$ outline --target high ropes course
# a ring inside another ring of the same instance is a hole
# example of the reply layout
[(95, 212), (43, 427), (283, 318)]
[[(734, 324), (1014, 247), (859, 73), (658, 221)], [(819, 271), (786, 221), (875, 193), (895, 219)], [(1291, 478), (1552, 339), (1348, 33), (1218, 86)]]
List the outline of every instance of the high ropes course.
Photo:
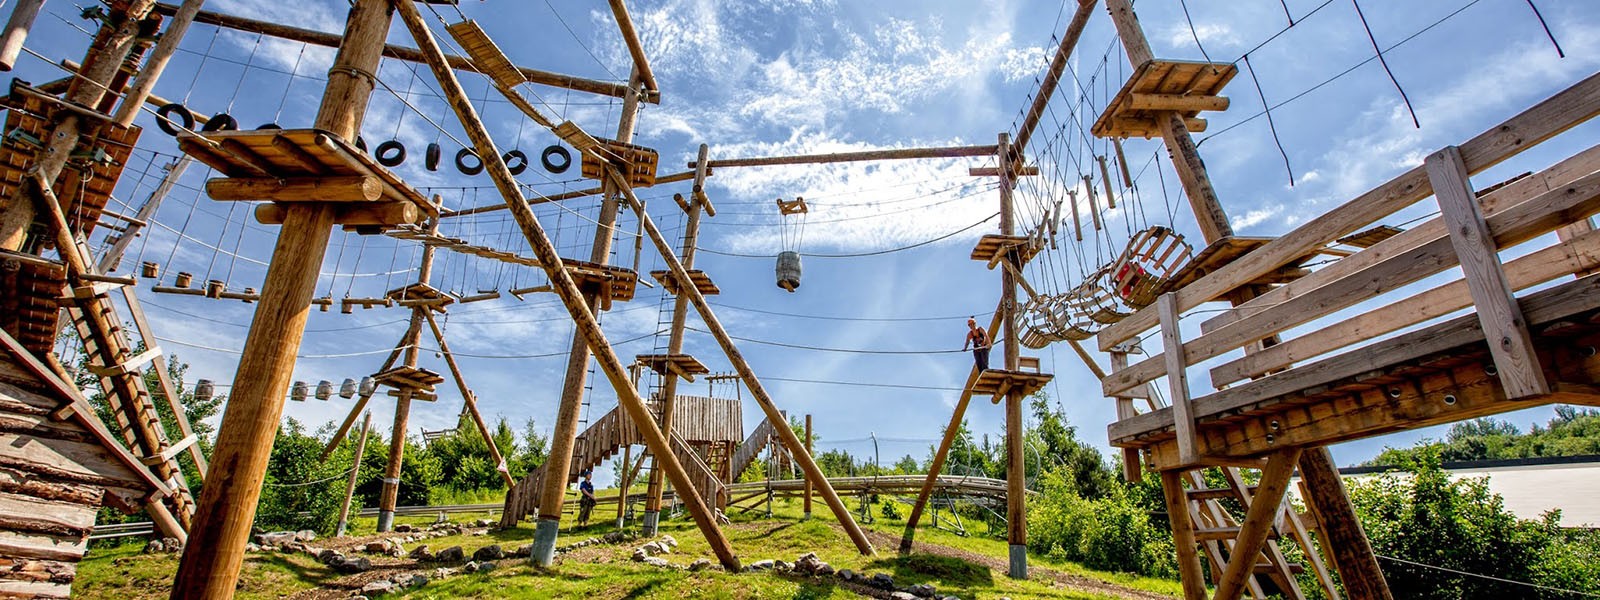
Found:
[[(26, 501), (0, 505), (7, 554), (70, 572), (83, 554), (100, 506), (149, 514), (154, 532), (186, 541), (173, 598), (228, 598), (234, 594), (279, 422), (290, 402), (339, 403), (344, 416), (321, 458), (355, 435), (366, 445), (374, 396), (395, 402), (376, 527), (393, 528), (412, 404), (458, 397), (508, 488), (501, 525), (534, 521), (532, 561), (551, 565), (570, 483), (620, 454), (621, 489), (644, 482), (646, 492), (614, 498), (619, 528), (637, 504), (643, 534), (654, 535), (663, 511), (687, 512), (725, 569), (741, 567), (719, 517), (788, 496), (819, 499), (861, 554), (876, 552), (861, 529), (868, 495), (891, 494), (912, 505), (900, 551), (909, 552), (924, 512), (963, 503), (980, 506), (1007, 530), (1010, 577), (1027, 578), (1027, 489), (1050, 459), (1025, 440), (1024, 399), (1054, 384), (1055, 345), (1070, 346), (1116, 408), (1107, 432), (1129, 480), (1160, 474), (1186, 598), (1214, 598), (1304, 597), (1302, 572), (1329, 598), (1392, 597), (1327, 449), (1330, 444), (1557, 402), (1597, 404), (1600, 241), (1589, 217), (1600, 210), (1600, 147), (1545, 146), (1558, 162), (1488, 186), (1471, 178), (1600, 115), (1600, 76), (1591, 75), (1479, 134), (1428, 153), (1422, 164), (1271, 237), (1236, 236), (1200, 146), (1260, 120), (1294, 186), (1296, 174), (1278, 128), (1286, 107), (1376, 61), (1417, 128), (1424, 122), (1391, 66), (1391, 51), (1469, 10), (1476, 0), (1381, 43), (1359, 2), (1350, 2), (1373, 55), (1306, 87), (1270, 90), (1258, 75), (1293, 31), (1326, 26), (1332, 0), (1298, 11), (1281, 2), (1286, 23), (1231, 60), (1214, 60), (1180, 1), (1199, 60), (1157, 59), (1129, 0), (1063, 2), (1038, 87), (1010, 127), (984, 143), (760, 157), (724, 157), (702, 142), (690, 162), (673, 165), (635, 135), (664, 95), (624, 0), (607, 2), (630, 68), (622, 75), (573, 34), (610, 80), (520, 67), (458, 3), (354, 0), (339, 34), (202, 10), (202, 1), (114, 0), (67, 17), (34, 0), (16, 0), (0, 39), (0, 65), (55, 77), (9, 84), (0, 172), (0, 411), (7, 420), (3, 477)], [(724, 290), (705, 265), (770, 259), (776, 287), (798, 294), (807, 271), (890, 254), (960, 251), (999, 277), (996, 307), (970, 315), (806, 315), (710, 301)], [(1001, 354), (992, 368), (971, 367), (963, 384), (759, 375), (739, 345), (898, 359), (959, 353), (949, 348), (841, 347), (730, 332), (713, 309), (791, 320), (850, 324), (978, 321)], [(814, 458), (811, 414), (798, 433), (765, 382), (936, 392), (955, 401), (942, 439), (898, 441), (934, 449), (924, 474), (883, 475), (876, 432), (872, 438), (874, 474), (827, 478)], [(547, 463), (513, 478), (471, 385), (481, 360), (565, 359)], [(935, 160), (959, 172), (832, 196), (798, 188), (775, 199), (715, 198), (714, 178), (733, 170)], [(995, 480), (948, 462), (974, 396), (1003, 406), (1005, 475)], [(449, 346), (489, 327), (571, 325), (569, 348), (454, 352)], [(879, 227), (933, 214), (943, 229), (885, 237), (880, 246), (840, 245), (816, 234), (841, 227)], [(231, 382), (174, 379), (165, 347), (185, 347), (236, 365)], [(227, 407), (209, 454), (177, 399), (226, 391)], [(46, 55), (28, 34), (40, 17), (61, 21), (89, 48), (79, 61)], [(1259, 111), (1243, 116), (1223, 90), (1245, 84)], [(1295, 512), (1283, 499), (1297, 471), (1309, 512)], [(771, 232), (772, 248), (728, 242), (751, 230)], [(186, 326), (177, 333), (155, 331), (146, 307)], [(345, 341), (359, 330), (395, 343), (354, 348)], [(29, 583), (32, 594), (67, 596), (68, 583)], [(595, 383), (616, 393), (615, 407), (594, 410)], [(1566, 55), (1533, 2), (1527, 4), (1557, 55)], [(760, 412), (755, 430), (744, 430), (745, 394)], [(760, 459), (766, 481), (733, 483)], [(358, 471), (351, 467), (340, 526), (344, 528)], [(312, 311), (350, 324), (307, 328)], [(295, 379), (298, 364), (341, 377)], [(97, 393), (110, 409), (104, 422), (88, 399)], [(340, 341), (304, 349), (307, 333)], [(397, 23), (411, 44), (385, 42)], [(1281, 540), (1306, 551), (1292, 564)], [(19, 584), (0, 572), (0, 596)]]

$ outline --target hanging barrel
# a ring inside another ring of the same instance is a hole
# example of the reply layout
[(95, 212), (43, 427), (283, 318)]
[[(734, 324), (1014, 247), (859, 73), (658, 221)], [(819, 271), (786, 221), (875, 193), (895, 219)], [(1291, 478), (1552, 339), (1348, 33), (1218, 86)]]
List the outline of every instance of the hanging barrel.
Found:
[(778, 286), (792, 293), (800, 286), (802, 270), (800, 253), (793, 251), (784, 251), (779, 253), (776, 264), (776, 282)]
[(304, 402), (307, 398), (309, 394), (309, 387), (307, 383), (303, 381), (294, 381), (292, 386), (290, 399), (299, 402)]
[(321, 380), (317, 385), (315, 392), (315, 397), (319, 400), (326, 401), (333, 395), (333, 385), (331, 381), (327, 380)]
[(374, 378), (368, 375), (360, 380), (358, 389), (361, 396), (370, 396), (376, 391), (376, 383)]
[(342, 383), (339, 390), (339, 394), (342, 398), (349, 399), (355, 396), (357, 389), (357, 383), (355, 379), (351, 378), (346, 378)]

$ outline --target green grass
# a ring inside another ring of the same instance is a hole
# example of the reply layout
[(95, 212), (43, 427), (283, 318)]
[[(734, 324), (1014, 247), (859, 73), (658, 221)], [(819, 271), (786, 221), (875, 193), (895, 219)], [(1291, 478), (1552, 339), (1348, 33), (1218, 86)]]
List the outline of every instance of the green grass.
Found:
[[(535, 569), (521, 560), (508, 560), (494, 572), (459, 576), (433, 582), (395, 597), (421, 599), (448, 598), (835, 598), (858, 597), (854, 592), (828, 577), (809, 578), (768, 573), (730, 574), (716, 567), (698, 573), (655, 568), (628, 560), (635, 543), (592, 546), (563, 556), (552, 570)], [(723, 528), (744, 564), (768, 558), (792, 561), (805, 552), (816, 552), (823, 561), (863, 573), (889, 573), (900, 586), (929, 582), (942, 593), (967, 598), (1106, 598), (1068, 588), (1043, 575), (1019, 582), (984, 564), (924, 553), (900, 556), (880, 538), (877, 557), (861, 556), (821, 502), (816, 503), (812, 520), (800, 521), (800, 502), (778, 501), (770, 521), (763, 510), (733, 515), (733, 525)], [(175, 555), (139, 555), (140, 544), (111, 549), (94, 549), (80, 566), (74, 597), (131, 600), (165, 598), (178, 562)], [(274, 598), (321, 586), (340, 578), (307, 555), (256, 553), (248, 556), (238, 598)], [(1096, 571), (1044, 557), (1030, 556), (1030, 564), (1146, 591), (1177, 596), (1181, 590), (1178, 582)], [(965, 536), (925, 527), (918, 530), (918, 542), (945, 546), (998, 559), (991, 564), (1002, 564), (1007, 550), (1006, 540), (978, 535)], [(679, 549), (663, 558), (682, 567), (699, 558), (716, 559), (690, 518), (682, 517), (663, 521), (661, 530), (679, 540)], [(461, 545), (469, 556), (479, 547), (498, 543), (508, 552), (532, 540), (532, 524), (481, 536), (467, 535), (431, 539), (424, 542), (435, 550)], [(614, 527), (610, 512), (600, 511), (589, 527), (563, 529), (561, 544), (610, 533)], [(875, 506), (876, 521), (863, 527), (899, 538), (904, 520), (883, 518)], [(352, 522), (352, 535), (370, 534), (376, 522), (369, 518)], [(435, 521), (433, 516), (400, 517), (397, 522), (425, 526)], [(487, 515), (456, 515), (457, 521), (481, 518)], [(969, 530), (983, 530), (983, 524), (969, 524)]]

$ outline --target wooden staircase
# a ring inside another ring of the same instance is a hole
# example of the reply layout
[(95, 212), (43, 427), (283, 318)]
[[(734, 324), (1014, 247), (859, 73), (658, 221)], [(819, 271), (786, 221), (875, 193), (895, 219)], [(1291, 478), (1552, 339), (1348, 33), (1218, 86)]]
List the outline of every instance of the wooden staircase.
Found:
[[(1246, 485), (1239, 468), (1221, 467), (1227, 485), (1214, 488), (1208, 486), (1201, 470), (1186, 471), (1181, 476), (1192, 528), (1193, 538), (1210, 564), (1215, 578), (1226, 572), (1229, 562), (1243, 558), (1234, 556), (1235, 541), (1241, 530), (1241, 523), (1224, 506), (1224, 501), (1233, 500), (1248, 513), (1257, 486)], [(1300, 588), (1295, 576), (1309, 568), (1325, 590), (1335, 590), (1330, 575), (1319, 554), (1313, 551), (1305, 552), (1308, 564), (1290, 563), (1278, 545), (1278, 540), (1290, 537), (1302, 548), (1312, 548), (1309, 532), (1302, 518), (1285, 502), (1272, 520), (1270, 532), (1262, 550), (1250, 558), (1254, 564), (1245, 582), (1245, 589), (1250, 597), (1261, 599), (1276, 596), (1293, 599), (1306, 597)], [(1329, 600), (1339, 600), (1337, 595)]]
[(767, 446), (773, 443), (776, 437), (776, 433), (770, 420), (764, 419), (740, 445), (733, 455), (731, 467), (732, 478), (736, 478), (747, 469)]

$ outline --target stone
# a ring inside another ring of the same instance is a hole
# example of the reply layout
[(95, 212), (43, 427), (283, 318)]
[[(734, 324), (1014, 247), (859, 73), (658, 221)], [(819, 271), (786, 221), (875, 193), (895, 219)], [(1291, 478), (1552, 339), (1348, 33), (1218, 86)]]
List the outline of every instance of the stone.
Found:
[(906, 591), (920, 598), (930, 598), (934, 596), (936, 592), (935, 588), (930, 584), (923, 583), (910, 586)]
[(752, 563), (748, 565), (748, 569), (758, 571), (772, 570), (777, 562), (772, 559), (764, 559)]
[(461, 569), (455, 568), (438, 568), (434, 570), (434, 579), (443, 579), (460, 574)]
[(370, 560), (364, 557), (344, 557), (327, 565), (338, 571), (348, 573), (360, 573), (370, 570), (372, 567)]
[(857, 579), (857, 574), (852, 570), (847, 568), (838, 571), (836, 575), (838, 579), (846, 582), (850, 582)]
[(388, 540), (378, 540), (366, 543), (364, 551), (368, 553), (379, 554), (387, 554), (392, 550), (393, 544)]
[(300, 530), (294, 534), (295, 541), (308, 542), (314, 541), (317, 537), (316, 531), (311, 530)]
[(257, 534), (252, 541), (261, 546), (278, 546), (295, 540), (295, 532), (282, 531), (276, 532)]
[(702, 558), (694, 561), (689, 565), (688, 570), (691, 572), (696, 572), (704, 570), (710, 567), (713, 563), (708, 559)]
[(671, 548), (675, 548), (678, 544), (677, 540), (670, 535), (662, 535), (659, 541)]
[(362, 587), (361, 592), (364, 594), (382, 594), (392, 592), (395, 586), (390, 580), (380, 580), (369, 583)]
[(429, 582), (430, 580), (428, 576), (419, 573), (406, 577), (399, 583), (402, 587), (409, 588), (421, 587)]
[(871, 586), (886, 590), (893, 590), (895, 587), (892, 576), (885, 573), (876, 573), (871, 576), (867, 583)]
[(657, 542), (649, 542), (639, 547), (638, 550), (643, 551), (648, 556), (652, 556), (661, 552), (660, 544)]
[(160, 540), (150, 540), (146, 545), (142, 551), (145, 554), (151, 554), (162, 553), (166, 552), (164, 542)]
[(789, 563), (782, 560), (774, 560), (773, 570), (780, 573), (788, 572), (792, 570), (793, 566)]
[(416, 531), (415, 527), (409, 524), (399, 524), (394, 527), (394, 531), (397, 533), (411, 533)]
[(505, 558), (505, 553), (499, 545), (488, 545), (480, 548), (474, 552), (473, 559), (477, 561), (487, 561), (500, 560)]
[(658, 557), (648, 557), (641, 561), (648, 565), (664, 568), (670, 568), (672, 565), (665, 559)]
[(459, 546), (453, 546), (437, 552), (436, 560), (440, 562), (453, 563), (465, 562), (466, 558), (464, 550)]
[(902, 591), (895, 591), (890, 594), (890, 598), (894, 600), (917, 600), (918, 597), (908, 592)]
[(247, 544), (246, 549), (247, 552), (260, 552), (262, 549), (260, 545), (253, 542)]
[(512, 554), (514, 557), (523, 558), (530, 557), (534, 545), (530, 543), (520, 546), (514, 550)]
[(631, 560), (635, 562), (642, 562), (650, 556), (641, 548), (635, 549), (631, 556)]
[(173, 553), (182, 552), (184, 545), (184, 543), (178, 539), (173, 537), (166, 537), (161, 540), (163, 544), (164, 552)]
[(815, 574), (825, 576), (834, 574), (835, 570), (831, 564), (823, 562), (816, 569)]
[(324, 564), (330, 564), (336, 561), (344, 559), (344, 555), (336, 550), (330, 549), (323, 549), (317, 556), (318, 561)]
[(430, 562), (436, 560), (435, 556), (428, 545), (424, 544), (416, 547), (409, 553), (409, 557), (420, 562)]

